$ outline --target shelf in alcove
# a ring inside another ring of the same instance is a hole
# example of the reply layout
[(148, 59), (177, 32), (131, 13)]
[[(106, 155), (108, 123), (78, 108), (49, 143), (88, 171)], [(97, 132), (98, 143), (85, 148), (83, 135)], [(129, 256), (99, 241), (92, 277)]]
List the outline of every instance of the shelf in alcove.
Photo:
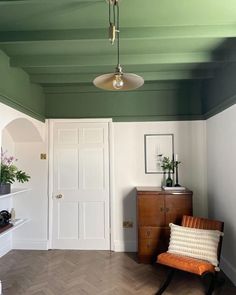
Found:
[(29, 222), (29, 219), (16, 219), (13, 223), (12, 221), (13, 225), (11, 228), (10, 228), (1, 233), (0, 232), (0, 237), (1, 237), (9, 233), (23, 225), (28, 222)]
[(11, 188), (11, 193), (2, 195), (0, 195), (0, 199), (1, 199), (17, 195), (23, 193), (30, 191), (32, 189), (20, 188), (13, 188), (12, 190)]

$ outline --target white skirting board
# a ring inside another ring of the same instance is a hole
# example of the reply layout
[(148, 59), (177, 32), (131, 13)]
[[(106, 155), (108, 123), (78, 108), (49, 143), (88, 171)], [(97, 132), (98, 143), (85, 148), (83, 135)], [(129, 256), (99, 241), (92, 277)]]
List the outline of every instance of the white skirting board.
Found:
[(48, 241), (46, 240), (30, 240), (26, 239), (18, 240), (13, 239), (12, 242), (12, 249), (29, 250), (48, 250)]
[(117, 252), (136, 252), (137, 250), (137, 242), (135, 241), (129, 241), (115, 240), (114, 243), (114, 251)]
[(223, 271), (229, 278), (233, 283), (236, 287), (236, 269), (228, 260), (223, 257), (221, 257), (220, 267)]

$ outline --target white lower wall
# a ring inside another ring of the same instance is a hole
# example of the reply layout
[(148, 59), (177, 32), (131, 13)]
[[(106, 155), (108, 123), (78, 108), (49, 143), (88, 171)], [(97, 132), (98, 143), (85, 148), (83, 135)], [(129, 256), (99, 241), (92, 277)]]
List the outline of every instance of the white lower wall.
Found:
[(236, 245), (236, 181), (235, 173), (236, 161), (236, 105), (235, 105), (207, 120), (207, 155), (208, 177), (208, 196), (209, 216), (213, 218), (221, 220), (225, 222), (225, 226), (223, 242), (221, 267), (234, 283), (236, 285), (236, 253), (235, 249)]
[[(225, 221), (225, 234), (223, 244), (221, 267), (236, 285), (236, 253), (235, 249), (236, 239), (235, 205), (236, 185), (235, 176), (236, 152), (236, 105), (205, 121), (165, 122), (143, 122), (113, 123), (114, 132), (114, 159), (113, 168), (114, 172), (113, 199), (113, 220), (114, 250), (119, 251), (136, 251), (136, 203), (135, 186), (160, 186), (163, 175), (155, 174), (145, 174), (144, 163), (144, 134), (159, 134), (174, 133), (175, 153), (178, 153), (181, 162), (179, 179), (181, 184), (191, 189), (194, 193), (193, 197), (194, 215), (207, 216), (209, 211), (210, 217)], [(47, 152), (46, 142), (38, 142), (17, 143), (14, 147), (15, 154), (20, 160), (21, 168), (27, 171), (32, 177), (28, 186), (32, 187), (32, 191), (22, 196), (0, 200), (0, 209), (11, 209), (13, 201), (18, 217), (29, 217), (32, 221), (14, 232), (13, 244), (11, 234), (6, 235), (0, 239), (0, 257), (8, 252), (12, 247), (22, 249), (47, 249), (48, 231), (47, 225), (48, 213), (47, 178), (47, 161), (40, 160), (40, 153)], [(12, 120), (23, 117), (32, 120), (28, 117), (0, 103), (0, 131)], [(123, 229), (122, 224), (124, 220), (134, 221), (134, 227), (130, 229)], [(9, 145), (9, 136), (5, 142), (0, 136), (0, 143), (8, 145), (11, 153), (12, 149)], [(42, 123), (40, 129), (45, 129)], [(206, 149), (206, 135), (207, 137), (207, 152)], [(205, 171), (208, 165), (208, 173)], [(207, 189), (209, 201), (207, 201)]]
[[(158, 174), (145, 174), (144, 159), (144, 134), (159, 134), (174, 133), (174, 149), (182, 163), (179, 170), (179, 182), (193, 191), (193, 204), (194, 214), (202, 216), (207, 216), (206, 175), (206, 152), (205, 121), (184, 121), (180, 122), (140, 122), (114, 123), (114, 190), (113, 203), (114, 246), (115, 251), (135, 251), (137, 246), (136, 241), (136, 197), (135, 186), (161, 186), (162, 175)], [(130, 229), (123, 229), (122, 225), (124, 220), (133, 221), (135, 226)]]
[(30, 191), (13, 198), (13, 204), (16, 214), (16, 218), (29, 218), (30, 221), (15, 231), (14, 231), (12, 243), (13, 248), (18, 249), (40, 249), (44, 250), (47, 249), (47, 245), (48, 235), (47, 237), (48, 227), (47, 223), (48, 219), (48, 202), (47, 183), (48, 179), (47, 175), (48, 167), (48, 160), (40, 160), (40, 153), (47, 153), (47, 147), (45, 142), (38, 142), (32, 143), (29, 142), (25, 143), (15, 143), (15, 156), (19, 159), (18, 162), (20, 169), (27, 172), (31, 177), (29, 182), (19, 185), (18, 183), (16, 187), (26, 187), (31, 189)]
[[(114, 153), (114, 159), (113, 166), (114, 170), (113, 201), (113, 226), (114, 244), (113, 246), (116, 251), (135, 251), (137, 246), (136, 241), (136, 201), (135, 186), (161, 186), (162, 175), (158, 174), (145, 174), (144, 161), (144, 134), (159, 134), (174, 133), (175, 153), (178, 153), (181, 163), (179, 173), (179, 179), (181, 184), (191, 189), (194, 193), (193, 198), (194, 214), (203, 216), (207, 216), (206, 180), (206, 138), (205, 121), (184, 121), (180, 122), (137, 122), (113, 123)], [(26, 142), (24, 143), (15, 143), (15, 154), (19, 159), (19, 163), (22, 169), (28, 172), (32, 178), (27, 186), (32, 188), (32, 191), (24, 195), (14, 198), (14, 205), (17, 217), (27, 217), (32, 220), (14, 232), (13, 243), (13, 248), (36, 249), (47, 249), (48, 216), (47, 175), (47, 161), (40, 160), (40, 153), (47, 153), (46, 142)], [(124, 220), (128, 220), (133, 221), (134, 225), (132, 229), (123, 229), (122, 225)]]

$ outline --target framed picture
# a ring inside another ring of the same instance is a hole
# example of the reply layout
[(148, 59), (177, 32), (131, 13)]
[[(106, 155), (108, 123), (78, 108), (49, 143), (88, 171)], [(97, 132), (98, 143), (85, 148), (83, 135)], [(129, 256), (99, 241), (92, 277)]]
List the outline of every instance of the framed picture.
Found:
[(162, 156), (168, 157), (172, 160), (174, 153), (174, 135), (172, 134), (148, 134), (144, 136), (145, 160), (145, 173), (148, 174), (155, 174), (164, 173), (163, 169), (161, 167)]

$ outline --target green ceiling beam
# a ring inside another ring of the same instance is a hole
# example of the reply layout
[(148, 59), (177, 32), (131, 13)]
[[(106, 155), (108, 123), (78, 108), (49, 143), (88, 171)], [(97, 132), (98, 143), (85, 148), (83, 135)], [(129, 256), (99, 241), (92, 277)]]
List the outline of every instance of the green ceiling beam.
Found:
[[(50, 93), (58, 94), (63, 93), (77, 93), (98, 92), (103, 92), (105, 91), (98, 88), (97, 88), (90, 82), (91, 83), (79, 84), (65, 84), (61, 83), (60, 85), (54, 84), (45, 84), (43, 88), (45, 93), (49, 94)], [(154, 91), (175, 90), (179, 89), (184, 82), (176, 81), (159, 81), (157, 82), (145, 82), (145, 83), (142, 87), (135, 90), (136, 91)]]
[[(78, 66), (92, 66), (90, 67), (98, 66), (111, 65), (111, 70), (115, 67), (116, 63), (116, 55), (101, 55), (97, 54), (96, 56), (84, 56), (82, 55), (78, 56), (68, 55), (70, 56), (56, 55), (49, 55), (51, 56), (44, 55), (22, 56), (13, 56), (10, 60), (11, 66), (18, 67), (26, 68), (35, 67), (46, 67), (71, 66), (69, 67)], [(157, 54), (125, 55), (121, 55), (121, 58), (120, 58), (122, 65), (141, 65), (166, 64), (173, 63), (171, 64), (186, 63), (206, 63), (214, 61), (212, 55), (208, 52), (200, 52), (196, 53), (189, 53), (167, 54)]]
[(51, 3), (55, 2), (60, 3), (68, 3), (68, 2), (72, 3), (76, 3), (97, 2), (103, 2), (103, 0), (69, 0), (71, 1), (65, 0), (10, 0), (6, 1), (2, 0), (0, 2), (0, 6), (3, 5), (13, 5), (30, 4), (35, 4), (48, 3), (52, 2)]
[[(132, 28), (121, 28), (121, 39), (158, 39), (195, 38), (217, 38), (236, 37), (236, 25), (228, 24), (230, 25), (207, 25), (185, 26), (173, 26)], [(26, 31), (0, 31), (0, 43), (6, 44), (11, 43), (19, 43), (45, 41), (78, 40), (98, 40), (103, 39), (107, 40), (108, 33), (106, 28), (96, 28), (92, 29), (81, 29), (59, 30)]]
[[(143, 77), (145, 81), (149, 81), (176, 80), (199, 79), (207, 79), (213, 77), (213, 73), (209, 71), (193, 71), (195, 72), (187, 71), (169, 71), (167, 72), (137, 72), (137, 74)], [(92, 82), (95, 77), (102, 73), (92, 74), (37, 74), (31, 75), (31, 82), (36, 83), (45, 84), (78, 83), (87, 83)]]
[[(170, 64), (144, 65), (125, 65), (124, 68), (126, 72), (158, 72), (165, 71), (163, 72), (174, 71), (189, 71), (194, 69), (203, 70), (214, 70), (220, 67), (221, 63), (213, 62), (215, 63), (200, 63), (202, 64), (196, 63), (174, 64), (168, 63)], [(92, 67), (80, 66), (50, 67), (52, 68), (46, 67), (24, 67), (24, 70), (31, 75), (34, 74), (82, 74), (80, 73), (87, 74), (94, 74), (110, 72), (114, 67), (114, 65), (108, 65), (104, 66), (99, 66), (99, 68), (96, 66)]]

